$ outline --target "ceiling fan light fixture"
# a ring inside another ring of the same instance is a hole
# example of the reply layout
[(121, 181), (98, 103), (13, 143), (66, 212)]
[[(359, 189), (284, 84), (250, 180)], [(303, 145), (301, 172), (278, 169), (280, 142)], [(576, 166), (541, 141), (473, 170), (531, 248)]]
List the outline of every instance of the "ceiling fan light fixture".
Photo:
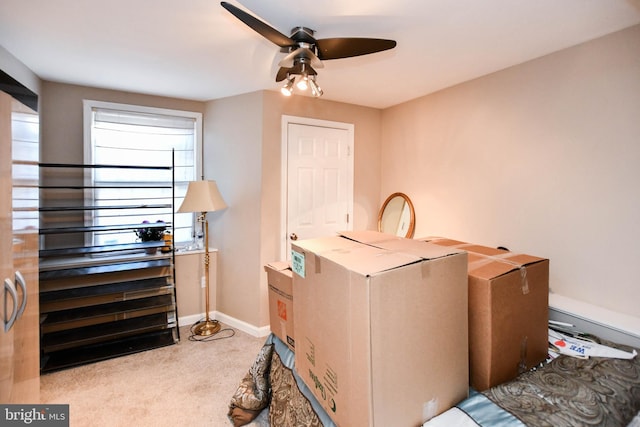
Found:
[(323, 68), (322, 61), (336, 59), (347, 58), (376, 53), (395, 48), (397, 44), (395, 40), (389, 40), (373, 38), (343, 37), (320, 39), (315, 39), (315, 31), (303, 26), (294, 27), (289, 37), (285, 35), (265, 22), (237, 7), (223, 0), (222, 7), (259, 34), (281, 48), (281, 52), (289, 54), (279, 63), (280, 69), (276, 76), (276, 81), (280, 82), (286, 72), (287, 81), (280, 91), (286, 96), (291, 96), (296, 75), (301, 76), (299, 80), (300, 90), (306, 90), (310, 85), (313, 97), (319, 97), (323, 95), (323, 91), (315, 81), (316, 72), (314, 68)]
[(293, 87), (295, 79), (295, 77), (289, 77), (285, 83), (281, 88), (281, 93), (285, 96), (291, 96), (293, 92)]

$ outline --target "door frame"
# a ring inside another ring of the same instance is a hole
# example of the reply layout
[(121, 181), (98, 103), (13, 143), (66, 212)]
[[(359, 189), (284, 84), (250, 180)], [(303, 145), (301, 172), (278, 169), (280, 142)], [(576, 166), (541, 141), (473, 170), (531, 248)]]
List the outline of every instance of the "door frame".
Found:
[(287, 236), (288, 192), (288, 124), (297, 124), (320, 127), (339, 129), (347, 131), (348, 137), (347, 146), (350, 151), (348, 158), (350, 159), (347, 166), (347, 179), (350, 190), (347, 205), (347, 209), (349, 217), (348, 226), (349, 231), (353, 229), (354, 215), (354, 130), (354, 124), (341, 122), (332, 121), (287, 115), (282, 115), (281, 122), (281, 187), (280, 244), (280, 259), (288, 260), (291, 255), (286, 253), (288, 234)]

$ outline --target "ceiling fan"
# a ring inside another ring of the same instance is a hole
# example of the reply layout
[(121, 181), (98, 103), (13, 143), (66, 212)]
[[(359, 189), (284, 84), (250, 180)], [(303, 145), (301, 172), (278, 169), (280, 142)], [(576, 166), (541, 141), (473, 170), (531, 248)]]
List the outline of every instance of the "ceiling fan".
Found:
[(316, 39), (314, 35), (315, 31), (302, 26), (292, 28), (290, 37), (285, 35), (259, 19), (229, 3), (224, 1), (220, 4), (238, 19), (264, 37), (281, 48), (281, 51), (288, 54), (278, 63), (280, 67), (276, 75), (276, 82), (287, 80), (281, 90), (284, 95), (289, 96), (293, 93), (293, 87), (297, 76), (298, 78), (297, 87), (301, 90), (305, 90), (310, 86), (312, 95), (316, 97), (322, 96), (323, 92), (316, 82), (317, 69), (323, 67), (322, 61), (352, 57), (370, 54), (394, 48), (397, 43), (393, 40), (373, 38), (336, 38)]

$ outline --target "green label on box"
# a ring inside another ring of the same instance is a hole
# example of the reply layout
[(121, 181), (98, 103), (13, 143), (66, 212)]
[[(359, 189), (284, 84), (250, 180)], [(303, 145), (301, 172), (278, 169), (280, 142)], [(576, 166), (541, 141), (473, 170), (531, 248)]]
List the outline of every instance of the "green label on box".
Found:
[(297, 274), (303, 278), (305, 277), (305, 257), (303, 253), (295, 252), (297, 251), (292, 250), (291, 255), (292, 271)]

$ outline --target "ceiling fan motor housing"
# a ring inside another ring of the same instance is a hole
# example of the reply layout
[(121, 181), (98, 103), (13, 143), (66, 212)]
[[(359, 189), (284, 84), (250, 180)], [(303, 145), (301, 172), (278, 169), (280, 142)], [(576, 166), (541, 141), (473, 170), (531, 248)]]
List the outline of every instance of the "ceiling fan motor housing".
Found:
[(296, 27), (292, 28), (290, 38), (297, 42), (302, 42), (311, 44), (315, 44), (316, 40), (314, 36), (315, 31), (307, 27), (301, 26)]

